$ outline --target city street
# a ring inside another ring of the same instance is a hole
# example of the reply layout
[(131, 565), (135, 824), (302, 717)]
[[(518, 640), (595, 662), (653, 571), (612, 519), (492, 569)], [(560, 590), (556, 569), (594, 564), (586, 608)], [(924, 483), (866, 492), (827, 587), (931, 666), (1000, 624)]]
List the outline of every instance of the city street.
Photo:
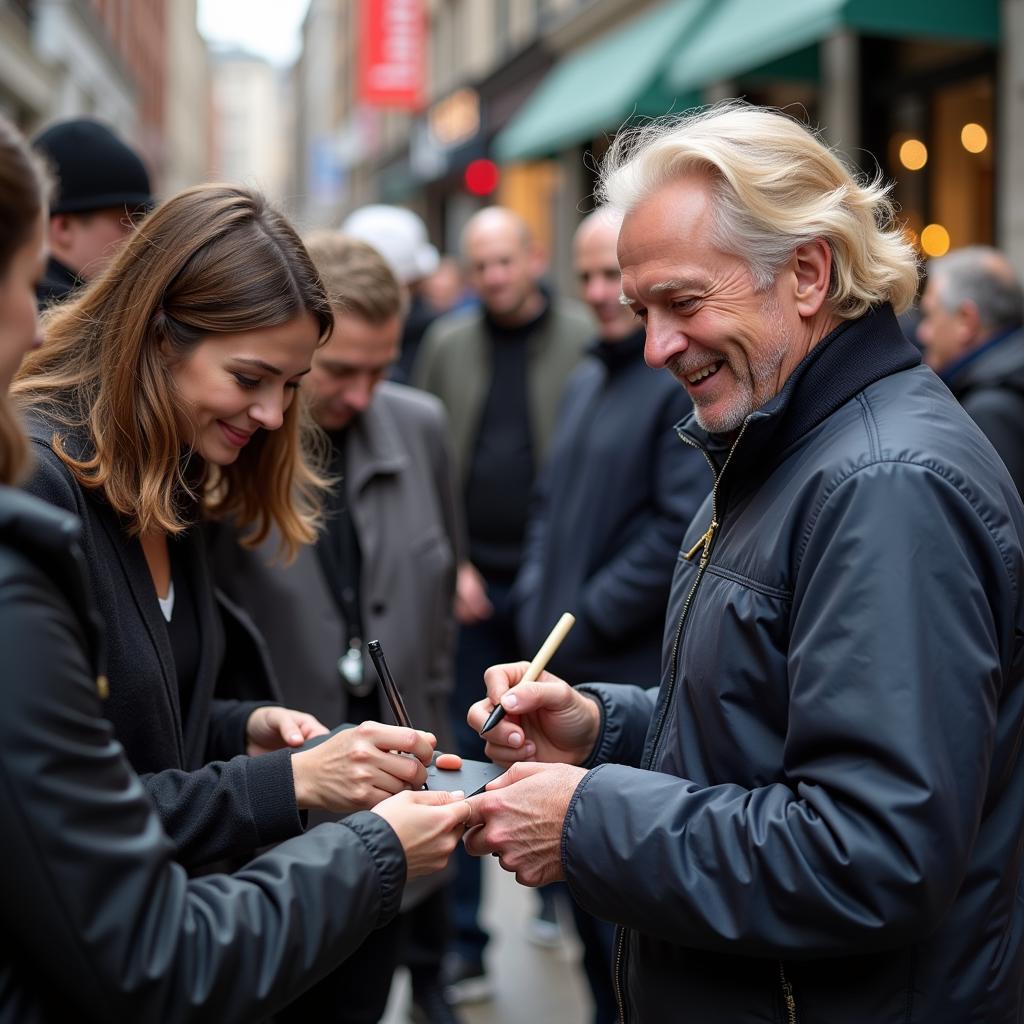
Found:
[[(565, 923), (572, 941), (555, 950), (541, 949), (528, 942), (525, 935), (526, 925), (537, 903), (536, 895), (516, 884), (513, 876), (501, 870), (495, 858), (487, 858), (484, 865), (486, 894), (485, 923), (493, 938), (488, 953), (488, 967), (497, 991), (492, 1001), (459, 1007), (458, 1011), (465, 1024), (520, 1024), (523, 1020), (539, 1024), (588, 1024), (591, 1015), (590, 998), (579, 962), (579, 947), (569, 921)], [(383, 1024), (408, 1024), (409, 978), (403, 970), (397, 977)]]

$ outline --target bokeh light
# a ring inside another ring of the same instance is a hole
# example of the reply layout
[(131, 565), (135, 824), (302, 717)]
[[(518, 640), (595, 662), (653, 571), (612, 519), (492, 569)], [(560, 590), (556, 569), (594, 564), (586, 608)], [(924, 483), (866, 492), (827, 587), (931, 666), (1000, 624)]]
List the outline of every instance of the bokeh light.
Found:
[(916, 171), (921, 169), (926, 165), (928, 158), (927, 146), (919, 140), (911, 138), (902, 143), (899, 150), (899, 157), (901, 164), (909, 170)]
[(947, 229), (940, 224), (933, 223), (926, 226), (921, 232), (920, 241), (923, 252), (930, 257), (939, 257), (946, 254), (950, 247), (950, 237)]
[(982, 153), (988, 146), (988, 132), (979, 124), (971, 122), (963, 125), (961, 132), (961, 142), (965, 149), (972, 153)]

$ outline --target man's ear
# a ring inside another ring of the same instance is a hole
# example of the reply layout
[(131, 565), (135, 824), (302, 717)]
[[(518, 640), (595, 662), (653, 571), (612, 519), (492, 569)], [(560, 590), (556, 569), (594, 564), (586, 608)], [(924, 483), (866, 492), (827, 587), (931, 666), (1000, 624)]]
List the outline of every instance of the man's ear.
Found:
[(51, 247), (55, 250), (66, 250), (72, 242), (75, 227), (73, 217), (68, 214), (52, 214), (49, 221), (49, 239)]
[(985, 333), (985, 328), (977, 305), (973, 300), (965, 299), (957, 308), (954, 315), (960, 337), (964, 348), (971, 347), (981, 342)]
[(821, 309), (827, 297), (831, 280), (832, 258), (831, 248), (824, 239), (818, 238), (798, 246), (791, 256), (790, 267), (792, 278), (793, 295), (796, 301), (796, 307), (801, 317), (808, 318), (816, 316)]

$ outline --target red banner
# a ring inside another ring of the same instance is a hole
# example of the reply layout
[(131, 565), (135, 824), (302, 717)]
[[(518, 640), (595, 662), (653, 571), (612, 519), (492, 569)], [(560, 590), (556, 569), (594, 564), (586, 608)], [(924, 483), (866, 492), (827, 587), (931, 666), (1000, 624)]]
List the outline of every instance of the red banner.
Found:
[(422, 0), (360, 0), (361, 17), (360, 64), (360, 98), (368, 105), (414, 110), (422, 108), (425, 88), (426, 19)]

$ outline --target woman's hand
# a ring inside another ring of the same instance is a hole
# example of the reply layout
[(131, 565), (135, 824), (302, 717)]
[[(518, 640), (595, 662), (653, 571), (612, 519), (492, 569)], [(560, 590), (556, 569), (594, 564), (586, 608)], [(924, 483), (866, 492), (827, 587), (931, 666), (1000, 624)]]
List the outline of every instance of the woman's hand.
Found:
[(405, 852), (408, 878), (436, 872), (444, 868), (451, 854), (460, 841), (471, 813), (470, 806), (461, 792), (419, 791), (399, 794), (383, 801), (373, 810), (386, 820), (398, 836)]
[(406, 789), (418, 789), (423, 786), (437, 740), (432, 734), (412, 729), (367, 721), (350, 729), (343, 730), (312, 748), (292, 755), (292, 765), (297, 803), (300, 808), (321, 810), (345, 814), (372, 808), (381, 801)]
[(581, 765), (587, 760), (600, 734), (601, 712), (597, 703), (556, 676), (544, 671), (536, 682), (519, 683), (529, 666), (524, 662), (492, 666), (483, 674), (488, 697), (472, 705), (467, 715), (468, 724), (478, 733), (491, 711), (500, 703), (506, 710), (506, 716), (485, 735), (487, 756), (496, 763), (507, 766), (518, 761), (532, 761)]
[(249, 717), (246, 727), (247, 753), (254, 756), (286, 747), (297, 747), (314, 737), (328, 732), (327, 728), (312, 715), (278, 706), (264, 706), (256, 709)]

